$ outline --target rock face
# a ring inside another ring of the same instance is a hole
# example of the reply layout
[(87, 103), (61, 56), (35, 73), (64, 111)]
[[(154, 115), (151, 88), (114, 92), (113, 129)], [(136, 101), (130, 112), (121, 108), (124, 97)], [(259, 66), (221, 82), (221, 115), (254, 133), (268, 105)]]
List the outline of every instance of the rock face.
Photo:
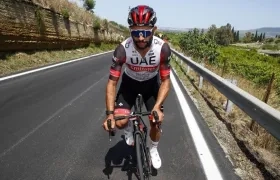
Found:
[(108, 32), (112, 32), (111, 34), (104, 31), (94, 30), (92, 26), (85, 25), (81, 23), (72, 21), (63, 17), (61, 14), (55, 12), (50, 9), (44, 8), (39, 5), (33, 3), (29, 0), (0, 0), (0, 51), (10, 51), (33, 50), (60, 49), (75, 48), (87, 46), (92, 42), (109, 41), (120, 41), (122, 36), (122, 32), (114, 27), (110, 26)]

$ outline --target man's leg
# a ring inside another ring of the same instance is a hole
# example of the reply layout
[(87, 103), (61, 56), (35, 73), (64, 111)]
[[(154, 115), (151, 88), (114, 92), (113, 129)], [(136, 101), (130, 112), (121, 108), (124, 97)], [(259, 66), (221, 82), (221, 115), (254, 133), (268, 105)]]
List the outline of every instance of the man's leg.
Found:
[[(123, 87), (127, 85), (123, 84), (122, 84), (119, 91), (118, 91), (115, 103), (115, 110), (114, 112), (115, 116), (120, 116), (129, 115), (135, 98), (133, 95), (133, 93), (129, 93), (125, 91), (126, 87)], [(128, 145), (132, 145), (134, 144), (133, 133), (133, 127), (130, 121), (129, 123), (127, 118), (125, 119), (116, 121), (116, 127), (119, 129), (123, 129), (124, 131), (125, 140)]]

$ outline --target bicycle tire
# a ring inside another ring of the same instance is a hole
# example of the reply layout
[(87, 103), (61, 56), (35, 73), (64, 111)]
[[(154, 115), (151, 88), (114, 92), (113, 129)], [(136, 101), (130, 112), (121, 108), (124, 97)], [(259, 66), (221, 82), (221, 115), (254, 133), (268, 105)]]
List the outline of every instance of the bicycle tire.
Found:
[[(146, 153), (145, 152), (146, 148), (147, 147), (143, 147), (143, 143), (140, 142), (142, 142), (141, 135), (137, 133), (135, 136), (136, 153), (137, 159), (137, 165), (139, 173), (140, 179), (141, 180), (149, 180), (150, 178), (150, 174), (149, 176), (150, 171), (149, 157), (146, 157)], [(144, 168), (144, 166), (147, 162), (147, 167)], [(149, 169), (145, 169), (145, 168), (149, 168)], [(143, 149), (145, 148), (145, 150)], [(145, 161), (146, 159), (146, 162)]]

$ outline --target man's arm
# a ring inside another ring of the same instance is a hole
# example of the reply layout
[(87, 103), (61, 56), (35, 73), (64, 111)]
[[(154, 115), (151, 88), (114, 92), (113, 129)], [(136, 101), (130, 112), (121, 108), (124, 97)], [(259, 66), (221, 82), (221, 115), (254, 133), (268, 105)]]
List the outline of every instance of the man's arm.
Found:
[(106, 107), (108, 111), (114, 111), (115, 98), (116, 92), (116, 88), (119, 78), (121, 74), (122, 65), (125, 63), (126, 59), (126, 55), (124, 47), (120, 44), (115, 50), (112, 59), (113, 62), (110, 68), (110, 74), (107, 85), (106, 90)]
[(158, 94), (157, 100), (155, 105), (155, 109), (156, 108), (160, 109), (164, 101), (167, 96), (170, 89), (171, 82), (170, 79), (170, 66), (171, 54), (171, 50), (168, 44), (166, 43), (164, 43), (163, 47), (162, 45), (160, 60), (160, 77), (162, 82), (161, 83), (160, 88)]

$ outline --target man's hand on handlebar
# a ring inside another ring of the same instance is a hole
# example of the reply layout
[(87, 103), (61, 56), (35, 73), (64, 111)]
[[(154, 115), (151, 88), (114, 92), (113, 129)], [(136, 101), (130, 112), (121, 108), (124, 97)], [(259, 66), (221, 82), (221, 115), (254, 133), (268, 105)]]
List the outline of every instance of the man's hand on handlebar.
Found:
[(115, 123), (114, 114), (109, 114), (111, 115), (108, 115), (104, 121), (102, 127), (103, 125), (103, 128), (107, 131), (109, 131), (108, 125), (108, 121), (106, 121), (110, 119), (111, 121), (110, 120), (111, 125), (111, 129), (114, 129), (115, 127)]
[[(161, 124), (163, 120), (164, 116), (164, 115), (160, 108), (158, 108), (154, 107), (152, 111), (152, 112), (155, 111), (157, 112), (158, 120), (158, 122), (157, 123)], [(156, 120), (154, 116), (153, 115), (153, 119), (152, 122), (155, 123), (156, 123)]]

